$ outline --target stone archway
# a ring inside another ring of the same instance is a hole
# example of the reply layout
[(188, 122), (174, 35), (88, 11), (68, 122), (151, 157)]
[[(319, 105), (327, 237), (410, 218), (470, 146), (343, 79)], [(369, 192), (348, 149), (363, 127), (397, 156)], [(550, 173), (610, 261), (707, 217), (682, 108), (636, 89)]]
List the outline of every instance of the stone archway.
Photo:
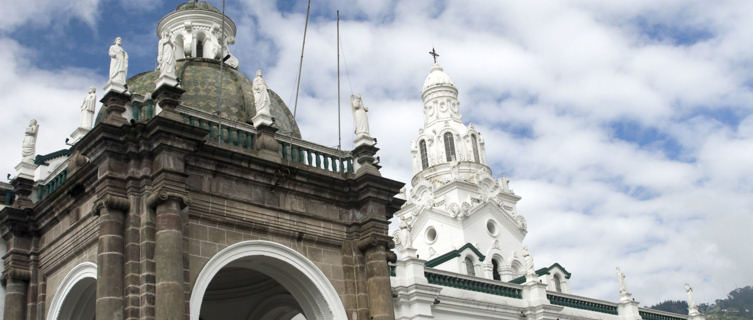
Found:
[(320, 319), (348, 320), (343, 305), (336, 291), (325, 275), (307, 258), (293, 249), (274, 242), (258, 240), (236, 243), (222, 250), (209, 260), (198, 275), (192, 290), (190, 301), (190, 320), (199, 320), (201, 313), (205, 313), (202, 317), (211, 320), (206, 313), (214, 311), (202, 308), (209, 308), (213, 301), (223, 301), (224, 305), (229, 307), (232, 301), (245, 300), (241, 305), (251, 306), (247, 314), (239, 318), (247, 319), (251, 317), (274, 318), (278, 316), (300, 318), (299, 313), (311, 320)]
[(51, 302), (46, 320), (67, 320), (71, 319), (94, 320), (95, 316), (96, 290), (96, 286), (97, 268), (96, 264), (89, 262), (84, 262), (71, 269), (59, 286)]

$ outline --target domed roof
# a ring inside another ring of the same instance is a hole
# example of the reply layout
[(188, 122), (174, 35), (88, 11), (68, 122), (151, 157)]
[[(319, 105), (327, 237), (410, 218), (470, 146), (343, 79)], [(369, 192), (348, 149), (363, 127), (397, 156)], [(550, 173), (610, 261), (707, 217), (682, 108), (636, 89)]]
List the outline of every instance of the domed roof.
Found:
[[(219, 98), (219, 61), (210, 59), (193, 58), (177, 61), (176, 73), (180, 81), (180, 87), (186, 91), (181, 97), (180, 105), (189, 108), (216, 115)], [(250, 123), (255, 114), (255, 106), (251, 80), (242, 73), (234, 69), (226, 67), (223, 70), (222, 90), (223, 94), (220, 117), (227, 120), (245, 123)], [(271, 113), (279, 133), (301, 138), (300, 132), (292, 114), (279, 96), (270, 89)], [(135, 75), (126, 81), (131, 94), (145, 95), (155, 90), (155, 82), (159, 75), (159, 71), (150, 71)], [(97, 122), (101, 120), (102, 115), (100, 111)]]
[(189, 10), (193, 9), (213, 11), (214, 12), (221, 13), (220, 11), (209, 3), (205, 1), (191, 1), (187, 2), (180, 5), (174, 10), (176, 11)]
[(444, 72), (442, 67), (435, 63), (430, 70), (429, 74), (426, 78), (424, 82), (423, 89), (421, 90), (425, 90), (431, 87), (441, 85), (455, 87), (453, 82), (451, 78)]

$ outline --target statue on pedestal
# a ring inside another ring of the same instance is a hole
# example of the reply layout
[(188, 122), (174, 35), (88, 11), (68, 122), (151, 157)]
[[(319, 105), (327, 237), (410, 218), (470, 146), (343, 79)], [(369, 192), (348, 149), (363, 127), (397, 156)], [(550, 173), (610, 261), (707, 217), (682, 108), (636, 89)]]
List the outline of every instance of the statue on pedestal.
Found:
[(22, 152), (23, 162), (33, 162), (35, 156), (36, 142), (39, 126), (36, 120), (32, 119), (29, 124), (25, 131), (25, 135), (23, 141), (22, 148)]
[(270, 125), (273, 123), (270, 110), (271, 106), (271, 102), (267, 84), (263, 79), (262, 70), (257, 70), (256, 75), (252, 83), (252, 89), (254, 97), (255, 109), (256, 113), (252, 120), (254, 126), (265, 125)]
[(111, 57), (111, 61), (109, 74), (110, 82), (116, 84), (125, 85), (126, 81), (126, 77), (128, 65), (128, 56), (125, 50), (121, 46), (122, 41), (121, 37), (115, 37), (114, 44), (110, 46), (109, 51), (109, 56)]
[(536, 273), (534, 267), (534, 263), (533, 258), (530, 252), (527, 247), (523, 247), (523, 256), (525, 263), (526, 271), (527, 269), (526, 276), (526, 281), (530, 281), (536, 277)]
[(93, 123), (95, 111), (97, 100), (96, 93), (95, 95), (96, 90), (94, 87), (90, 87), (87, 95), (83, 101), (81, 105), (81, 110), (80, 121), (81, 119), (80, 127), (86, 129), (90, 129), (93, 127)]
[(356, 94), (351, 95), (351, 103), (353, 115), (354, 123), (354, 133), (358, 136), (370, 136), (369, 130), (369, 126), (367, 116), (368, 109), (363, 103), (360, 95)]
[(619, 267), (616, 267), (616, 272), (619, 284), (620, 293), (621, 295), (627, 293), (626, 285), (625, 280), (626, 277), (624, 273), (622, 273)]
[(412, 248), (411, 239), (411, 235), (412, 227), (411, 223), (412, 217), (408, 216), (404, 216), (400, 218), (399, 225), (399, 229), (395, 231), (394, 236), (395, 245), (400, 249), (407, 249)]
[(688, 284), (686, 282), (685, 287), (684, 285), (688, 298), (688, 305), (689, 315), (693, 316), (694, 315), (698, 315), (699, 313), (697, 306), (694, 300), (694, 296), (692, 287)]
[(171, 79), (175, 79), (176, 75), (175, 74), (176, 61), (175, 54), (174, 45), (171, 39), (171, 33), (164, 31), (159, 42), (158, 49), (158, 56), (157, 60), (159, 64), (158, 68), (160, 71), (160, 77), (165, 77)]

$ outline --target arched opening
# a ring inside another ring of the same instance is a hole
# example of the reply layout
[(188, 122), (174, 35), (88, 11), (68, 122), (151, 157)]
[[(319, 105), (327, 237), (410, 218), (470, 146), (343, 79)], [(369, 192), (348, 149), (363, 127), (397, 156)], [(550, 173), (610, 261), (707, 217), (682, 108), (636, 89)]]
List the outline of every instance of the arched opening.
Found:
[(206, 40), (205, 34), (202, 32), (203, 33), (198, 33), (196, 39), (195, 57), (202, 58), (203, 56), (204, 48), (204, 44)]
[(454, 140), (453, 136), (451, 132), (446, 132), (444, 135), (444, 143), (445, 147), (446, 161), (450, 162), (457, 158), (456, 157), (455, 151)]
[(51, 302), (49, 311), (46, 320), (95, 320), (96, 288), (96, 265), (90, 262), (86, 262), (76, 266), (65, 277), (58, 288)]
[(499, 270), (499, 263), (496, 258), (491, 260), (492, 264), (492, 274), (493, 280), (501, 280), (501, 278)]
[(267, 241), (256, 240), (237, 243), (224, 249), (207, 262), (195, 282), (190, 301), (190, 320), (239, 319), (271, 319), (325, 319), (346, 320), (345, 311), (336, 291), (324, 274), (309, 260), (298, 252), (279, 244)]
[(516, 260), (511, 263), (511, 268), (514, 274), (515, 275), (517, 276), (522, 274), (522, 264), (518, 261)]
[(553, 277), (554, 284), (555, 286), (555, 290), (558, 292), (562, 292), (561, 284), (561, 280), (559, 274), (555, 274)]
[(475, 134), (472, 134), (471, 137), (472, 146), (474, 159), (474, 162), (479, 163), (480, 161), (477, 139)]
[(178, 34), (175, 38), (174, 40), (175, 56), (176, 60), (179, 59), (185, 59), (184, 46), (184, 40), (183, 35)]
[(421, 140), (419, 143), (420, 153), (421, 158), (422, 170), (428, 168), (429, 165), (427, 152), (425, 140)]
[(470, 257), (466, 257), (465, 259), (465, 263), (467, 274), (470, 276), (475, 276), (475, 271), (474, 264), (471, 258)]

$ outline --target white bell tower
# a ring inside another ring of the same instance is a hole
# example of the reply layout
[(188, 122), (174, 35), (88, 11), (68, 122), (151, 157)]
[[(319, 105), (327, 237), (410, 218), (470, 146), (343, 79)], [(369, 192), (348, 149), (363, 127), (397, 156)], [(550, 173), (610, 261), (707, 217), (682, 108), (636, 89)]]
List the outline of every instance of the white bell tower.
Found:
[(416, 139), (411, 142), (411, 151), (414, 175), (411, 182), (412, 188), (402, 209), (395, 214), (399, 222), (399, 229), (395, 231), (395, 243), (401, 255), (417, 254), (429, 267), (486, 278), (508, 281), (525, 273), (522, 242), (527, 232), (526, 219), (517, 213), (516, 202), (521, 199), (510, 190), (506, 177), (494, 178), (487, 164), (483, 138), (472, 124), (464, 125), (459, 107), (458, 90), (449, 76), (437, 62), (431, 68), (422, 88), (425, 119)]

